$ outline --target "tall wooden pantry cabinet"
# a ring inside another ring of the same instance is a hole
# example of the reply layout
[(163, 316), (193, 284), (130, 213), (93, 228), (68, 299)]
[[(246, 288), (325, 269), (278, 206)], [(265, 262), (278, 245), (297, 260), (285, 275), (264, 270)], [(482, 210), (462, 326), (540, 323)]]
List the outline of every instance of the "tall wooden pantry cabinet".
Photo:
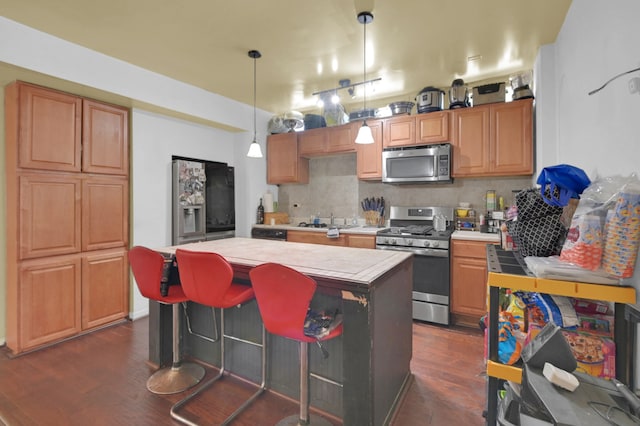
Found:
[(125, 318), (129, 309), (129, 278), (127, 256), (129, 240), (129, 180), (128, 109), (17, 81), (5, 87), (5, 146), (7, 211), (6, 224), (6, 302), (7, 318), (6, 343), (14, 354), (31, 350)]

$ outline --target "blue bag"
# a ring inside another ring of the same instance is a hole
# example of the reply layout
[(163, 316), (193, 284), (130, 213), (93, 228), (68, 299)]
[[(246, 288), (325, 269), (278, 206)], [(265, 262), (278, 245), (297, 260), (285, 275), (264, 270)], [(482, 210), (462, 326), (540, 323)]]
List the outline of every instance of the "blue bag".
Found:
[(562, 207), (568, 205), (570, 198), (579, 198), (579, 195), (590, 185), (591, 181), (583, 170), (574, 166), (563, 164), (547, 167), (542, 170), (537, 180), (537, 184), (541, 185), (540, 191), (544, 202), (550, 205)]

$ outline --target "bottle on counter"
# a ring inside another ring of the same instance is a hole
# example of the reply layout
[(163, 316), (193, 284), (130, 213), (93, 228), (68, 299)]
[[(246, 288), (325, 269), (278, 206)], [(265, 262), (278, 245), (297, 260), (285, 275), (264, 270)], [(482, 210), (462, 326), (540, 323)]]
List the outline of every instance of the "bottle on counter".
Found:
[(264, 207), (262, 202), (262, 198), (260, 198), (260, 203), (257, 209), (256, 224), (264, 224)]

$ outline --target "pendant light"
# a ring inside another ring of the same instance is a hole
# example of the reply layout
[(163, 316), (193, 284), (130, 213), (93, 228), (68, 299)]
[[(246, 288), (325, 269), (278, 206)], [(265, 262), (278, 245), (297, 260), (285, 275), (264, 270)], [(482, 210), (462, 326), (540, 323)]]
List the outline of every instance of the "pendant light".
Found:
[[(371, 12), (362, 12), (357, 15), (358, 22), (364, 25), (364, 43), (363, 54), (364, 58), (363, 67), (363, 73), (364, 77), (362, 81), (366, 81), (366, 25), (374, 20)], [(357, 144), (373, 144), (374, 141), (371, 129), (367, 124), (365, 118), (362, 125), (359, 130), (355, 142)], [(363, 91), (363, 102), (364, 106), (363, 110), (366, 109), (366, 84)]]
[(248, 152), (246, 157), (257, 158), (261, 158), (263, 157), (260, 145), (257, 143), (256, 136), (256, 59), (261, 58), (261, 53), (256, 50), (250, 50), (247, 55), (254, 60), (254, 123), (254, 133), (253, 140), (251, 144)]

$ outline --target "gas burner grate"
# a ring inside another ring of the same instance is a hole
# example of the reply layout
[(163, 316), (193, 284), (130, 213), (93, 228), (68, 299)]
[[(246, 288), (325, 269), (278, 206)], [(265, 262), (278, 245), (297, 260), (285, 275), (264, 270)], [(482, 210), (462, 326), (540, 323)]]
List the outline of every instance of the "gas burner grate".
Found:
[(407, 233), (413, 235), (426, 235), (430, 233), (433, 229), (433, 226), (425, 225), (409, 225), (399, 229), (399, 232), (405, 234)]

